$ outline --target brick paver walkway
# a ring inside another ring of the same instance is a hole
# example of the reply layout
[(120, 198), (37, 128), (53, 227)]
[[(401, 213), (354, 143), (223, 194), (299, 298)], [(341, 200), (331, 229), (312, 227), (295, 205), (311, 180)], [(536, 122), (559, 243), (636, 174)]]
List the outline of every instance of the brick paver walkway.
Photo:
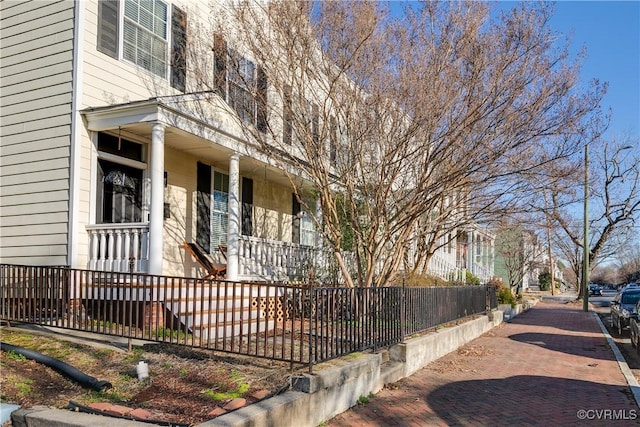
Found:
[(592, 312), (582, 312), (581, 305), (556, 302), (541, 302), (532, 309), (425, 367), (413, 375), (387, 387), (363, 405), (359, 405), (327, 422), (330, 427), (377, 426), (493, 426), (500, 425), (517, 426), (538, 425), (553, 426), (576, 425), (640, 425), (640, 412), (623, 375)]

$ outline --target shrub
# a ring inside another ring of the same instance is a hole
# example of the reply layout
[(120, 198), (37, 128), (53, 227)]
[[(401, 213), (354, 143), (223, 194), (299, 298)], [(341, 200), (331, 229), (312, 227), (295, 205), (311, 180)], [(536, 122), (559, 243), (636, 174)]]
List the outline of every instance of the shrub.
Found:
[(541, 291), (545, 291), (550, 289), (551, 280), (551, 276), (548, 271), (547, 273), (546, 271), (544, 272), (539, 274), (538, 278), (539, 286), (539, 287)]
[(497, 299), (499, 304), (509, 304), (513, 307), (516, 303), (516, 300), (514, 296), (509, 287), (500, 287), (497, 294)]
[(468, 271), (466, 271), (466, 276), (465, 280), (467, 285), (480, 285), (480, 279), (472, 273)]

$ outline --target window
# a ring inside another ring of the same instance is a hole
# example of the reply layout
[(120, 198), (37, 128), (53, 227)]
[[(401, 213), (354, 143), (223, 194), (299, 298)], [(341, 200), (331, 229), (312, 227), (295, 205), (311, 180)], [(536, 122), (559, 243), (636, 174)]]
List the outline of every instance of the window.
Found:
[(98, 197), (98, 223), (128, 223), (141, 222), (142, 216), (142, 194), (141, 190), (142, 176), (142, 171), (137, 169), (103, 160), (98, 160), (98, 167), (99, 188)]
[(145, 69), (161, 77), (166, 77), (167, 61), (167, 5), (163, 2), (156, 0), (125, 0), (123, 32), (123, 57)]
[(292, 193), (292, 243), (299, 244), (305, 246), (315, 246), (315, 224), (311, 216), (306, 211), (302, 210), (302, 207), (295, 193)]
[(98, 159), (97, 200), (97, 223), (136, 223), (142, 221), (142, 191), (143, 169), (131, 166), (132, 163), (138, 163), (142, 158), (142, 145), (106, 134), (100, 133), (98, 137), (98, 149), (104, 158), (108, 156), (109, 160), (102, 158)]
[(170, 11), (168, 3), (160, 0), (100, 0), (98, 10), (98, 31), (97, 50), (116, 59), (124, 59), (162, 78), (168, 78), (169, 68), (171, 73), (170, 78), (172, 87), (185, 92), (186, 66), (186, 30), (187, 26), (186, 13), (174, 6)]
[(229, 68), (228, 79), (228, 103), (238, 114), (243, 121), (251, 123), (255, 123), (255, 117), (257, 104), (256, 99), (253, 95), (256, 85), (255, 67), (254, 63), (235, 54), (231, 55), (237, 58), (233, 60), (233, 66)]
[(315, 226), (313, 220), (309, 214), (303, 211), (304, 215), (302, 217), (300, 221), (300, 244), (304, 246), (315, 246)]
[(228, 175), (214, 170), (213, 175), (212, 202), (211, 207), (211, 249), (217, 248), (219, 244), (226, 244), (227, 240), (228, 217), (229, 179)]
[(267, 125), (266, 114), (267, 92), (267, 79), (263, 69), (250, 60), (241, 56), (238, 52), (227, 48), (226, 42), (220, 35), (216, 35), (214, 41), (214, 60), (215, 84), (218, 92), (229, 105), (238, 115), (241, 120), (254, 125), (262, 132), (266, 131)]

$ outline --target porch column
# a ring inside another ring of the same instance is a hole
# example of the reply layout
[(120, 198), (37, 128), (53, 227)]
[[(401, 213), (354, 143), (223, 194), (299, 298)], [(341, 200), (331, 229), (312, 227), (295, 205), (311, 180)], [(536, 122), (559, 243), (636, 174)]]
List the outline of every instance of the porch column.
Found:
[(164, 134), (165, 126), (161, 123), (155, 123), (152, 128), (150, 158), (150, 186), (149, 233), (149, 261), (148, 272), (151, 274), (161, 275), (163, 268), (163, 240), (164, 184)]
[(467, 264), (466, 268), (471, 272), (473, 272), (473, 268), (475, 256), (474, 237), (474, 235), (472, 231), (471, 231), (467, 233)]
[(240, 193), (239, 160), (239, 155), (235, 153), (230, 157), (229, 170), (229, 183), (228, 206), (228, 225), (227, 248), (227, 268), (226, 279), (230, 281), (237, 281), (239, 268), (239, 240), (241, 216), (239, 199)]
[(314, 263), (315, 271), (314, 273), (316, 277), (321, 274), (324, 275), (326, 268), (326, 263), (324, 250), (322, 230), (323, 218), (322, 203), (319, 195), (315, 202), (315, 212), (314, 214), (317, 220), (315, 232), (315, 252)]

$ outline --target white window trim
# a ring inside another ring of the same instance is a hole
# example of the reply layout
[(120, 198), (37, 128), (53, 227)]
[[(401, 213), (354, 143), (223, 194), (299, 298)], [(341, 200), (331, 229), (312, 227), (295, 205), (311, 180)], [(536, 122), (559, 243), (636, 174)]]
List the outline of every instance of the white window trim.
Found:
[(118, 38), (118, 60), (128, 64), (132, 66), (151, 77), (158, 78), (168, 81), (170, 80), (171, 71), (170, 56), (171, 55), (170, 48), (172, 42), (171, 35), (171, 16), (172, 4), (163, 0), (158, 0), (167, 6), (166, 35), (165, 64), (165, 76), (160, 76), (152, 71), (145, 68), (136, 63), (124, 58), (124, 24), (125, 16), (124, 6), (125, 0), (118, 1), (118, 28), (120, 35)]

